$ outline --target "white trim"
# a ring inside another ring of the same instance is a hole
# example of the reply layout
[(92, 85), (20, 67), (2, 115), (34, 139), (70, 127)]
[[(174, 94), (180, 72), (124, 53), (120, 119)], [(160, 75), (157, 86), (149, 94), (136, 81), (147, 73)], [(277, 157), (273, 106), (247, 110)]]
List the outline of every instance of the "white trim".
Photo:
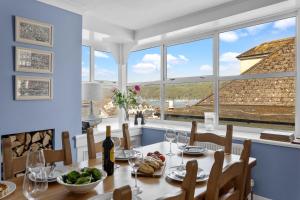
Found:
[(217, 126), (219, 123), (219, 83), (218, 79), (219, 75), (219, 35), (217, 34), (215, 34), (213, 40), (213, 64), (214, 84), (214, 112), (216, 113), (216, 117), (214, 126)]
[[(296, 97), (295, 114), (296, 112), (295, 121), (295, 135), (296, 137), (300, 137), (300, 9), (297, 13), (296, 24), (297, 29), (296, 32), (296, 54), (295, 52), (296, 58), (296, 69), (297, 73), (296, 78)], [(296, 123), (297, 122), (299, 123)]]
[(257, 195), (254, 194), (253, 196), (253, 200), (273, 200), (268, 198), (267, 198)]

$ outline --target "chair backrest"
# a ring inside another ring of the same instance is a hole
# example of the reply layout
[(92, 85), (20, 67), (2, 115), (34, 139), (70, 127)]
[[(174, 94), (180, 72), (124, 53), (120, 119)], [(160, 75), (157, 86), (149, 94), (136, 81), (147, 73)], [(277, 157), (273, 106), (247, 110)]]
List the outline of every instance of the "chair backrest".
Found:
[(241, 178), (240, 183), (242, 184), (243, 188), (240, 195), (240, 199), (246, 199), (245, 197), (247, 196), (246, 191), (247, 191), (247, 187), (251, 187), (250, 184), (247, 184), (248, 180), (249, 182), (251, 181), (250, 174), (251, 169), (250, 168), (249, 164), (249, 160), (251, 152), (252, 141), (248, 139), (244, 141), (243, 146), (243, 150), (241, 154), (240, 159), (241, 160), (244, 162), (243, 176)]
[(220, 200), (218, 199), (227, 200), (243, 200), (245, 195), (246, 182), (248, 173), (249, 163), (248, 165), (251, 149), (251, 140), (245, 140), (243, 144), (244, 147), (239, 161), (233, 163), (227, 166), (223, 170), (224, 155), (224, 151), (216, 151), (215, 156), (215, 161), (210, 173), (209, 179), (207, 185), (207, 189), (206, 193), (205, 200)]
[(195, 142), (208, 142), (216, 144), (224, 147), (224, 150), (226, 154), (231, 154), (232, 148), (232, 142), (233, 126), (231, 125), (227, 125), (226, 136), (220, 136), (213, 133), (197, 133), (197, 122), (193, 120), (192, 124), (190, 140), (190, 145), (194, 145)]
[(176, 194), (170, 194), (164, 197), (158, 199), (163, 200), (193, 200), (194, 198), (195, 188), (196, 184), (196, 180), (198, 168), (198, 164), (196, 160), (191, 160), (193, 161), (188, 161), (186, 165), (186, 170), (187, 172), (185, 177), (182, 183), (181, 188), (182, 190)]
[(124, 123), (122, 126), (123, 135), (123, 139), (124, 149), (127, 150), (131, 149), (131, 143), (130, 136), (129, 132), (128, 123)]
[[(3, 162), (3, 176), (4, 180), (10, 179), (14, 177), (17, 173), (23, 172), (26, 168), (26, 161), (27, 157), (26, 155), (19, 157), (13, 158), (12, 148), (12, 144), (9, 138), (6, 138), (2, 140)], [(43, 150), (44, 152), (45, 159), (46, 163), (51, 163), (63, 161), (64, 165), (68, 165), (72, 164), (72, 158), (71, 147), (69, 138), (69, 134), (67, 131), (63, 131), (65, 132), (62, 132), (62, 149), (58, 150)]]
[(99, 142), (95, 143), (93, 131), (93, 128), (88, 128), (87, 131), (87, 137), (88, 151), (89, 159), (94, 159), (96, 158), (96, 154), (101, 152), (103, 151), (102, 142)]
[(113, 195), (113, 200), (131, 200), (132, 198), (132, 193), (131, 189), (129, 185), (128, 185), (121, 187), (114, 190)]

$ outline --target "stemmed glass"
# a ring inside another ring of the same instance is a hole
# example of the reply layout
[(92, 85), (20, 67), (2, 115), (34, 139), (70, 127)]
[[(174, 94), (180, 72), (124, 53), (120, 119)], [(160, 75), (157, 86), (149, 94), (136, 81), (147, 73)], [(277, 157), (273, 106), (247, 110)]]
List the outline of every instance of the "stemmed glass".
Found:
[[(121, 139), (118, 137), (113, 137), (111, 138), (114, 144), (114, 148), (115, 156), (117, 154), (121, 146)], [(113, 165), (116, 167), (114, 168), (118, 168), (121, 166), (117, 164)]]
[(42, 150), (39, 150), (34, 152), (30, 150), (30, 151), (27, 156), (26, 165), (26, 170), (23, 182), (23, 193), (26, 198), (30, 200), (32, 200), (36, 199), (44, 192), (48, 189), (48, 182), (47, 171), (45, 165), (45, 159), (44, 154)]
[(134, 150), (130, 150), (128, 158), (128, 162), (130, 166), (131, 166), (135, 176), (135, 180), (134, 193), (136, 194), (140, 194), (142, 191), (140, 187), (138, 187), (137, 182), (137, 172), (140, 165), (143, 161), (143, 157), (141, 152)]
[(175, 155), (172, 151), (172, 141), (173, 143), (176, 139), (176, 132), (174, 130), (168, 129), (167, 128), (165, 135), (165, 140), (169, 142), (170, 144), (170, 148), (169, 153), (167, 153), (168, 156), (172, 156)]
[(181, 165), (180, 163), (179, 169), (180, 169), (184, 170), (185, 168), (185, 167), (183, 159), (183, 154), (184, 150), (186, 147), (188, 143), (188, 137), (186, 132), (178, 132), (177, 137), (177, 144), (178, 148), (181, 152)]

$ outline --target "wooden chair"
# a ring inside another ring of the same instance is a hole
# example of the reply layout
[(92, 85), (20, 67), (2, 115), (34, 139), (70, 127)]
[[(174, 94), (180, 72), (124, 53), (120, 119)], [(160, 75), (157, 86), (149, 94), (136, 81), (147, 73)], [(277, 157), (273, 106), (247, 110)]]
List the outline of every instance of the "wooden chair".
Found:
[[(18, 173), (25, 171), (26, 167), (26, 162), (27, 156), (24, 156), (13, 158), (12, 150), (12, 146), (11, 142), (9, 138), (2, 139), (3, 164), (3, 176), (4, 180), (10, 179), (12, 178)], [(58, 150), (44, 150), (44, 154), (46, 163), (52, 163), (57, 162), (64, 161), (64, 165), (68, 165), (72, 164), (72, 156), (70, 142), (69, 137), (69, 133), (66, 131), (62, 133), (62, 149)]]
[(125, 123), (122, 125), (123, 139), (123, 145), (125, 150), (130, 150), (132, 146), (131, 145), (131, 141), (129, 131), (128, 125), (129, 124)]
[(212, 167), (209, 178), (207, 184), (207, 188), (206, 193), (202, 194), (201, 196), (196, 199), (201, 200), (242, 200), (246, 199), (244, 194), (245, 190), (248, 171), (249, 166), (248, 165), (250, 155), (251, 145), (251, 140), (244, 140), (244, 148), (241, 155), (240, 160), (231, 164), (227, 166), (223, 169), (224, 156), (224, 152), (222, 150), (216, 151), (215, 156), (214, 154), (215, 161)]
[(161, 200), (194, 200), (194, 196), (196, 183), (196, 180), (198, 168), (198, 164), (196, 160), (191, 160), (193, 161), (188, 161), (186, 165), (186, 169), (187, 173), (182, 183), (181, 187), (181, 191), (180, 191), (176, 194), (171, 194), (161, 198), (158, 199)]
[(231, 154), (232, 148), (232, 144), (233, 126), (231, 125), (227, 125), (226, 136), (221, 136), (211, 133), (197, 133), (197, 122), (193, 120), (192, 124), (190, 140), (190, 145), (194, 145), (195, 142), (208, 142), (216, 144), (224, 147), (224, 150), (226, 154)]
[(96, 159), (96, 154), (99, 153), (103, 151), (102, 142), (99, 142), (95, 143), (93, 131), (93, 128), (88, 128), (87, 131), (87, 137), (88, 151), (89, 159)]
[(131, 200), (132, 198), (132, 193), (131, 189), (129, 185), (128, 185), (121, 187), (114, 190), (113, 195), (113, 200)]

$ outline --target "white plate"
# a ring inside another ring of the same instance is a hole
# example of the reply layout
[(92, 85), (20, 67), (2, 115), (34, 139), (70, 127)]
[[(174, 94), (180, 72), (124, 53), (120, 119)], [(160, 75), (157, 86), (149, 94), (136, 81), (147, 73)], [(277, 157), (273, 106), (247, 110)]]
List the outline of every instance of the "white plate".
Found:
[[(166, 176), (169, 178), (176, 181), (182, 182), (183, 180), (183, 178), (178, 177), (173, 170), (172, 172), (171, 172)], [(203, 182), (208, 180), (209, 175), (206, 174), (205, 176), (197, 179), (196, 180), (197, 184), (199, 182)]]
[[(184, 178), (186, 174), (186, 170), (184, 169), (182, 170), (174, 170), (173, 172), (175, 175), (176, 176), (179, 178), (183, 179)], [(198, 167), (197, 175), (197, 179), (202, 179), (206, 177), (206, 175), (203, 169), (199, 168)]]
[(116, 150), (115, 156), (115, 160), (123, 161), (127, 161), (128, 160), (129, 152), (131, 151), (135, 151), (133, 150), (118, 150), (117, 152)]
[(1, 199), (9, 195), (15, 191), (16, 190), (16, 186), (15, 183), (8, 181), (0, 181), (0, 183), (5, 184), (7, 185), (7, 189), (5, 193), (1, 194), (0, 195), (0, 199)]
[[(50, 177), (48, 177), (48, 182), (54, 182), (56, 181), (58, 176), (62, 176), (61, 175), (66, 173), (66, 171), (67, 171), (65, 167), (62, 167), (56, 166), (53, 170), (52, 176)], [(51, 166), (48, 166), (46, 170), (47, 170), (48, 174), (51, 168)]]
[(183, 152), (184, 154), (193, 155), (201, 155), (208, 151), (207, 148), (202, 147), (198, 146), (189, 146), (185, 147)]

